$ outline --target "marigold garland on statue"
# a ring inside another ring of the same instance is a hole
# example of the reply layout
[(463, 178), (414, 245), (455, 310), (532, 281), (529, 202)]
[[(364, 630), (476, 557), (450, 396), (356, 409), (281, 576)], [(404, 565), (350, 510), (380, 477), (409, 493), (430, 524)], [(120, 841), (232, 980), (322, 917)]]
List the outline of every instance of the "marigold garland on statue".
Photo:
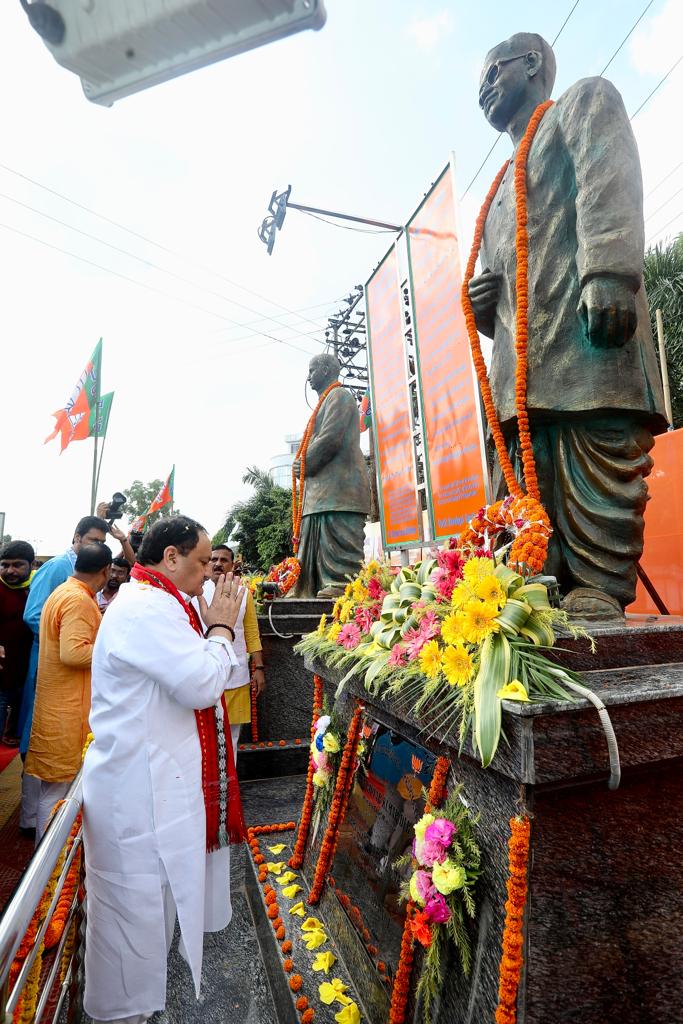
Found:
[[(313, 805), (314, 789), (313, 777), (315, 772), (315, 765), (311, 755), (309, 761), (306, 787), (297, 837), (292, 856), (289, 862), (289, 866), (294, 869), (298, 869), (302, 866), (310, 825)], [(322, 678), (314, 674), (313, 685), (313, 702), (311, 732), (311, 743), (314, 739), (317, 721), (322, 712), (324, 685)]]
[[(298, 580), (301, 571), (301, 567), (297, 558), (290, 556), (272, 568), (266, 577), (264, 582), (278, 584), (279, 596), (283, 597), (291, 590)], [(272, 595), (266, 595), (268, 599), (272, 599)]]
[(523, 962), (523, 929), (527, 892), (527, 882), (530, 830), (529, 817), (510, 819), (511, 834), (509, 841), (509, 874), (507, 885), (506, 915), (503, 936), (499, 976), (499, 1000), (495, 1016), (496, 1024), (517, 1024), (517, 997)]
[[(541, 503), (526, 401), (528, 360), (528, 302), (527, 159), (536, 132), (547, 109), (552, 105), (552, 100), (537, 106), (529, 122), (515, 160), (514, 176), (516, 207), (516, 353), (515, 397), (518, 429), (526, 489), (526, 496), (516, 478), (493, 399), (487, 370), (482, 352), (473, 308), (469, 295), (469, 283), (473, 276), (488, 214), (510, 162), (506, 162), (498, 173), (487, 195), (476, 223), (474, 241), (463, 279), (461, 298), (472, 355), (487, 418), (510, 497), (517, 500), (512, 506), (513, 519), (528, 520), (532, 525), (528, 536), (525, 530), (516, 536), (511, 549), (508, 564), (513, 568), (522, 568), (526, 563), (535, 572), (540, 572), (546, 557), (548, 540), (551, 532), (549, 521)], [(489, 516), (497, 523), (495, 512)], [(525, 562), (525, 556), (533, 561)]]
[(295, 554), (297, 553), (300, 539), (305, 479), (305, 471), (307, 450), (311, 439), (317, 415), (325, 400), (332, 390), (341, 386), (340, 381), (335, 381), (323, 392), (309, 419), (301, 442), (295, 456), (295, 461), (299, 460), (300, 466), (299, 477), (298, 481), (293, 467), (292, 472), (292, 512), (293, 534), (293, 549)]

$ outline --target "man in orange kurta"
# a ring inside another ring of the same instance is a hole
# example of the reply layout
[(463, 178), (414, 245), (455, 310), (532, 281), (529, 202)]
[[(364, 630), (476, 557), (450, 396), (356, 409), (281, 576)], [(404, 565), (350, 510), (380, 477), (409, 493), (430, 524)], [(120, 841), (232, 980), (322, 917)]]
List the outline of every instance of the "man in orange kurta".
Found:
[(35, 835), (37, 842), (44, 832), (54, 804), (65, 796), (81, 765), (82, 751), (88, 731), (92, 652), (102, 616), (95, 595), (107, 582), (112, 558), (109, 548), (104, 545), (88, 545), (81, 548), (76, 559), (74, 575), (52, 592), (44, 606), (40, 623), (39, 654), (34, 713), (25, 771), (41, 782)]

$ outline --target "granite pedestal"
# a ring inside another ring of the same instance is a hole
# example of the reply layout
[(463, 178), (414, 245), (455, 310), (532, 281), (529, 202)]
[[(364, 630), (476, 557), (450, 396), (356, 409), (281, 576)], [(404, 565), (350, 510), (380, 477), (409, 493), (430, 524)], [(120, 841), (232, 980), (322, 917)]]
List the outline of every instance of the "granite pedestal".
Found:
[[(372, 719), (395, 735), (451, 758), (450, 784), (461, 783), (470, 809), (480, 815), (478, 830), (484, 873), (478, 889), (478, 916), (473, 932), (474, 970), (466, 980), (453, 960), (447, 967), (445, 985), (434, 1013), (434, 1024), (488, 1024), (494, 1020), (506, 895), (508, 820), (523, 807), (533, 817), (523, 975), (519, 997), (519, 1024), (666, 1024), (683, 1019), (683, 974), (680, 969), (683, 927), (683, 619), (632, 616), (621, 626), (592, 627), (599, 649), (591, 656), (584, 641), (564, 640), (557, 659), (583, 670), (583, 681), (607, 706), (617, 738), (623, 768), (620, 789), (608, 791), (609, 768), (605, 738), (595, 709), (587, 702), (503, 703), (504, 739), (491, 767), (483, 770), (470, 747), (457, 757), (457, 740), (416, 720), (400, 701), (371, 698), (357, 679), (350, 683), (347, 698), (362, 697)], [(351, 970), (371, 1024), (385, 1024), (387, 999), (360, 931), (331, 887), (320, 906)], [(391, 969), (395, 935), (372, 934), (372, 942)], [(340, 676), (311, 659), (306, 666), (336, 688)], [(322, 824), (312, 840), (305, 871), (314, 865)]]

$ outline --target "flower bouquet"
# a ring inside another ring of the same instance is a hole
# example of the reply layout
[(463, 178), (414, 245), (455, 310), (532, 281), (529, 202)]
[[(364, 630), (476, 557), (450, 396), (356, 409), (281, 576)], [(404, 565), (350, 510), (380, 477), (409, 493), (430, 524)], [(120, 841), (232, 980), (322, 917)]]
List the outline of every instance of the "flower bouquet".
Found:
[(424, 814), (414, 827), (415, 836), (412, 849), (396, 862), (398, 870), (413, 869), (410, 878), (403, 885), (402, 895), (408, 900), (408, 925), (414, 940), (424, 948), (424, 960), (416, 995), (422, 1002), (423, 1019), (428, 1024), (431, 1006), (442, 985), (446, 954), (446, 942), (450, 939), (457, 950), (463, 972), (469, 976), (472, 960), (471, 945), (466, 921), (475, 917), (474, 887), (480, 872), (480, 851), (474, 836), (473, 823), (460, 797), (461, 787), (457, 787), (440, 810)]
[(332, 715), (324, 713), (317, 720), (313, 737), (310, 748), (311, 756), (315, 769), (312, 779), (314, 787), (316, 809), (317, 813), (324, 813), (330, 802), (334, 788), (334, 784), (341, 759), (342, 747), (339, 737), (342, 733), (343, 725), (334, 711)]
[[(512, 546), (493, 549), (503, 530), (490, 521), (490, 533), (485, 529), (486, 509), (477, 516), (477, 533), (470, 530), (461, 546), (455, 541), (412, 567), (399, 568), (373, 561), (363, 568), (335, 604), (331, 623), (323, 616), (317, 631), (304, 637), (296, 650), (323, 659), (329, 666), (346, 669), (343, 682), (356, 673), (363, 676), (366, 689), (398, 698), (423, 724), (428, 733), (449, 736), (457, 731), (461, 749), (471, 730), (483, 766), (490, 765), (500, 741), (502, 721), (501, 701), (571, 700), (579, 677), (549, 660), (546, 652), (554, 645), (558, 628), (568, 629), (575, 635), (588, 635), (570, 624), (565, 613), (551, 606), (547, 577), (534, 577), (525, 562), (505, 558)], [(531, 524), (517, 524), (517, 539)]]

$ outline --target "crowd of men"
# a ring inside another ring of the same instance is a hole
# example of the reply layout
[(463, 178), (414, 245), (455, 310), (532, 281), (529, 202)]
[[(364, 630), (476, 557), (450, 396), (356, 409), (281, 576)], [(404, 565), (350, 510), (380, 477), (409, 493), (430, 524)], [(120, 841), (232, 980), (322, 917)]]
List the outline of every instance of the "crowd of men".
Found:
[[(52, 558), (36, 569), (35, 549), (25, 541), (9, 541), (0, 551), (0, 738), (6, 746), (18, 747), (24, 764), (19, 827), (22, 835), (40, 840), (55, 803), (65, 795), (81, 766), (83, 748), (89, 731), (92, 654), (102, 619), (128, 581), (135, 557), (130, 540), (116, 525), (99, 516), (86, 516), (77, 523), (71, 544), (63, 554)], [(234, 651), (238, 664), (233, 667), (226, 695), (235, 758), (241, 725), (251, 721), (250, 685), (252, 676), (259, 694), (266, 683), (254, 600), (247, 591), (235, 627)], [(234, 570), (234, 551), (223, 543), (212, 549), (202, 591), (209, 605), (219, 577)], [(122, 549), (114, 558), (107, 540), (117, 541)], [(197, 596), (191, 601), (200, 614)]]

